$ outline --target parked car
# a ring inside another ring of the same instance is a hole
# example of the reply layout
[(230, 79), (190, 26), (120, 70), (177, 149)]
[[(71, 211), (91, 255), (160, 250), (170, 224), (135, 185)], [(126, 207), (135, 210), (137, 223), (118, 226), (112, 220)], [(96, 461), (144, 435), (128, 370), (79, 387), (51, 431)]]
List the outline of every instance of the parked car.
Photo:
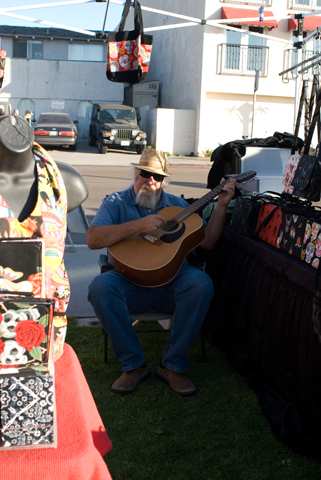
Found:
[(68, 147), (73, 150), (77, 149), (78, 136), (77, 121), (73, 121), (68, 113), (50, 112), (46, 113), (41, 113), (34, 128), (34, 135), (35, 141), (44, 146), (59, 146)]
[(109, 148), (117, 148), (130, 150), (134, 150), (140, 154), (144, 149), (146, 145), (146, 133), (140, 129), (135, 108), (126, 105), (102, 103), (104, 104), (94, 104), (93, 107), (89, 133), (89, 145), (94, 146), (96, 145), (100, 153), (106, 153)]

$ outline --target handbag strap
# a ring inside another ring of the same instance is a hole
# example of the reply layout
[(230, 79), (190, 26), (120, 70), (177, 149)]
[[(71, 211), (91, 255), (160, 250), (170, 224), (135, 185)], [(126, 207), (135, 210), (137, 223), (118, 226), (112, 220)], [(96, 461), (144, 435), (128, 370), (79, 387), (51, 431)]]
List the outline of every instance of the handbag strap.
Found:
[(129, 14), (130, 8), (133, 4), (134, 9), (134, 20), (135, 30), (139, 33), (137, 34), (142, 34), (143, 32), (143, 20), (141, 6), (139, 1), (137, 0), (133, 0), (132, 4), (132, 0), (126, 0), (123, 10), (121, 20), (118, 29), (119, 33), (120, 32), (124, 31), (125, 25), (127, 19)]
[(132, 1), (130, 0), (126, 0), (124, 6), (120, 23), (119, 22), (118, 32), (120, 32), (124, 31), (125, 24), (128, 16)]
[(140, 3), (138, 0), (134, 0), (135, 16), (135, 30), (139, 31), (142, 36), (143, 33), (143, 19), (141, 7)]
[(315, 128), (320, 114), (321, 102), (321, 90), (319, 90), (317, 95), (317, 99), (314, 112), (310, 126), (309, 130), (304, 147), (303, 153), (308, 155), (310, 148)]

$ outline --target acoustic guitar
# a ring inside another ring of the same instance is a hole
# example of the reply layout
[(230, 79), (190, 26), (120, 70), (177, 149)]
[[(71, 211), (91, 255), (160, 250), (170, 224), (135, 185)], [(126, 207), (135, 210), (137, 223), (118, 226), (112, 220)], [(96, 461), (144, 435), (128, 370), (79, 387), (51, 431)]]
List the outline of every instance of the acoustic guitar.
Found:
[[(169, 283), (177, 274), (187, 254), (195, 248), (204, 238), (204, 225), (201, 217), (196, 212), (216, 197), (222, 190), (226, 180), (186, 208), (174, 206), (164, 208), (156, 213), (165, 219), (160, 229), (149, 235), (130, 237), (120, 241), (108, 248), (110, 261), (117, 271), (121, 273), (134, 283), (140, 286), (151, 287), (158, 287)], [(238, 185), (248, 181), (256, 175), (256, 171), (248, 171), (238, 175), (228, 176), (236, 179)]]

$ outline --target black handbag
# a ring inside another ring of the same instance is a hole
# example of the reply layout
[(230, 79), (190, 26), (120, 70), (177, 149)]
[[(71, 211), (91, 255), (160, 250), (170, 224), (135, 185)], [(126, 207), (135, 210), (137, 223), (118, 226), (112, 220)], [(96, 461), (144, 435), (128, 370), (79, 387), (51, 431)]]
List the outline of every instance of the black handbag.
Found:
[(151, 35), (144, 34), (143, 29), (143, 21), (140, 3), (138, 0), (134, 0), (134, 30), (128, 31), (124, 31), (125, 24), (130, 10), (131, 0), (126, 0), (124, 7), (120, 24), (117, 32), (110, 33), (107, 38), (107, 68), (106, 73), (107, 77), (110, 81), (134, 84), (144, 79), (148, 72), (150, 63), (153, 39)]
[(315, 155), (304, 154), (300, 159), (292, 182), (293, 187), (293, 194), (297, 196), (305, 198), (311, 201), (319, 201), (321, 193), (321, 165), (320, 156), (319, 152)]
[(293, 190), (293, 195), (305, 198), (311, 201), (319, 201), (321, 194), (321, 170), (320, 145), (319, 145), (315, 154), (310, 156), (309, 152), (311, 143), (317, 121), (320, 114), (321, 100), (321, 94), (319, 93), (314, 113), (309, 130), (306, 142), (304, 147), (303, 154), (299, 160), (292, 182)]

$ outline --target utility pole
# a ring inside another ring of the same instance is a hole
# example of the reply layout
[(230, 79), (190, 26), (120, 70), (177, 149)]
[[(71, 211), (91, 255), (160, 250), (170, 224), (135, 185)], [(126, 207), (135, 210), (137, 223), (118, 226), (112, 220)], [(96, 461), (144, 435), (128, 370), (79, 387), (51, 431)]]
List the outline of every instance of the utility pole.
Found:
[(255, 73), (254, 90), (253, 94), (252, 109), (252, 115), (251, 134), (251, 138), (253, 138), (254, 121), (255, 115), (256, 97), (256, 93), (258, 89), (259, 85), (259, 82), (260, 70), (256, 68)]
[[(303, 48), (303, 35), (304, 21), (304, 17), (302, 13), (297, 13), (299, 14), (295, 14), (295, 18), (298, 24), (297, 28), (294, 32), (294, 35), (296, 38), (293, 45), (297, 52), (297, 56), (296, 63), (300, 63), (303, 59), (302, 46)], [(299, 75), (297, 70), (295, 73), (295, 82), (294, 113), (293, 132), (296, 128), (296, 119), (298, 111), (299, 103), (299, 86), (300, 88), (299, 79)]]

